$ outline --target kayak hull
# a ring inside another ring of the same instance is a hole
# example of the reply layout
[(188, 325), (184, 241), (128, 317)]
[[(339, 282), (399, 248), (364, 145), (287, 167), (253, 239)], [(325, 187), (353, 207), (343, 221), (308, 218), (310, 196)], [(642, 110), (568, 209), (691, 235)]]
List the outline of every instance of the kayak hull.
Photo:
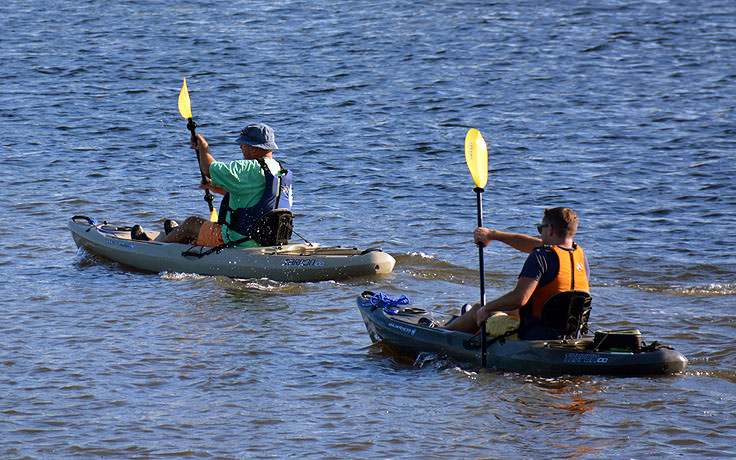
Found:
[[(612, 375), (631, 376), (673, 374), (683, 372), (688, 360), (676, 350), (664, 347), (639, 352), (595, 350), (593, 336), (575, 340), (500, 340), (489, 342), (486, 353), (486, 368), (543, 376), (574, 375)], [(369, 300), (372, 293), (366, 292), (357, 298), (358, 306), (372, 341), (379, 342), (400, 353), (415, 356), (422, 352), (433, 353), (482, 368), (480, 336), (439, 328), (451, 319), (452, 315), (443, 315), (444, 319), (438, 321), (436, 314), (417, 308), (400, 309), (392, 314), (395, 310), (374, 305)], [(421, 319), (434, 326), (419, 325)]]
[(352, 277), (378, 275), (391, 273), (396, 262), (393, 257), (377, 248), (364, 250), (314, 244), (291, 244), (280, 246), (249, 248), (227, 248), (204, 255), (210, 248), (158, 241), (164, 236), (159, 233), (148, 232), (154, 241), (130, 240), (130, 228), (110, 225), (99, 225), (87, 218), (75, 217), (69, 221), (68, 226), (78, 247), (121, 264), (145, 271), (158, 273), (163, 271), (226, 276), (236, 278), (266, 278), (277, 281), (307, 282), (344, 279)]

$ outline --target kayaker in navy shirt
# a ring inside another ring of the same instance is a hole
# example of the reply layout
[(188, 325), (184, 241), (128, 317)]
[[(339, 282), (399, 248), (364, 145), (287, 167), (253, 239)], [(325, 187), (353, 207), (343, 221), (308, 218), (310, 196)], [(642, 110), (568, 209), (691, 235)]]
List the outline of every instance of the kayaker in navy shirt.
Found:
[(518, 250), (529, 254), (520, 273), (516, 286), (513, 290), (488, 302), (482, 308), (478, 302), (461, 316), (445, 327), (448, 329), (476, 333), (483, 322), (496, 312), (504, 312), (521, 320), (522, 328), (522, 339), (556, 339), (556, 333), (539, 324), (540, 313), (545, 301), (556, 293), (575, 289), (589, 292), (589, 269), (583, 250), (573, 242), (578, 225), (578, 218), (572, 209), (563, 207), (545, 209), (542, 223), (537, 225), (540, 238), (515, 233), (511, 233), (480, 227), (474, 231), (474, 240), (476, 244), (485, 247), (493, 240), (500, 241)]

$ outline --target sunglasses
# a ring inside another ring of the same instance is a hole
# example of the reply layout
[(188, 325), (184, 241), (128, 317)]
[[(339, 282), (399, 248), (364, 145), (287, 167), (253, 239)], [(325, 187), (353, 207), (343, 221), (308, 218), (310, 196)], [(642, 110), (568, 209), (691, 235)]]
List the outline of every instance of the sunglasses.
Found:
[(536, 226), (539, 234), (541, 234), (543, 229), (546, 227), (550, 226), (552, 224), (546, 223), (548, 224), (537, 224)]

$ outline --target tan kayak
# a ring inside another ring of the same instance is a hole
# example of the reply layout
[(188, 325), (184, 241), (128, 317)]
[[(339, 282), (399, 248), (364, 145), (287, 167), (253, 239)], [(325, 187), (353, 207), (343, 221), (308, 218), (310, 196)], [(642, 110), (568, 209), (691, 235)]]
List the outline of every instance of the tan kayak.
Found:
[(323, 246), (312, 243), (291, 244), (253, 248), (226, 248), (215, 252), (206, 247), (156, 241), (163, 238), (163, 233), (145, 231), (154, 241), (131, 240), (130, 227), (98, 223), (85, 216), (75, 216), (69, 221), (68, 226), (78, 247), (124, 265), (151, 272), (175, 272), (225, 276), (237, 278), (266, 278), (277, 281), (307, 282), (343, 279), (353, 277), (387, 274), (392, 272), (396, 260), (379, 248), (360, 249), (336, 246)]

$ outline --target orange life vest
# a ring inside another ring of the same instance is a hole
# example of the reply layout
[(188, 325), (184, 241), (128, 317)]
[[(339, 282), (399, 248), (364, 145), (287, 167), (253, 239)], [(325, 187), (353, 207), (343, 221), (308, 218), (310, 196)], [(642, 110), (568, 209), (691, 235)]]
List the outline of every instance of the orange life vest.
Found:
[(589, 285), (585, 267), (584, 250), (573, 243), (573, 251), (561, 248), (555, 245), (545, 246), (546, 249), (553, 251), (557, 256), (559, 264), (559, 269), (556, 277), (546, 285), (537, 287), (527, 305), (531, 307), (531, 315), (536, 318), (540, 318), (542, 309), (546, 301), (555, 294), (571, 290), (581, 290), (589, 292)]

